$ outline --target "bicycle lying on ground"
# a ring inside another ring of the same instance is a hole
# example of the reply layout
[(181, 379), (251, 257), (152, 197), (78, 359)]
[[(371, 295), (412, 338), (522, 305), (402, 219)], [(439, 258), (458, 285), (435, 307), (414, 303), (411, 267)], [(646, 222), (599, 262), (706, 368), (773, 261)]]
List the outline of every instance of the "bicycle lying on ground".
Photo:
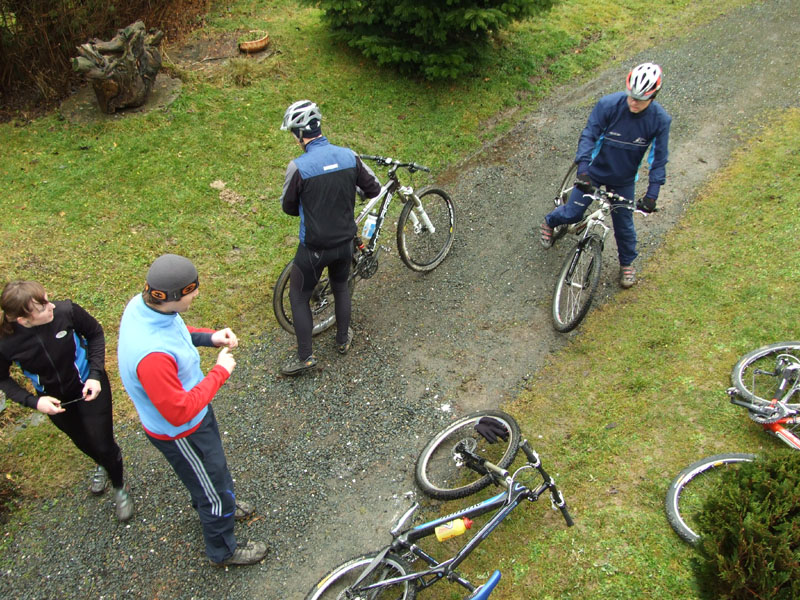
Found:
[[(360, 235), (355, 236), (353, 260), (349, 282), (350, 294), (359, 280), (371, 278), (378, 270), (379, 240), (392, 199), (397, 195), (403, 204), (397, 223), (396, 241), (400, 258), (409, 269), (419, 272), (432, 271), (443, 261), (452, 247), (455, 223), (454, 205), (449, 195), (443, 189), (428, 186), (416, 192), (413, 187), (401, 184), (397, 170), (402, 167), (412, 174), (418, 171), (429, 172), (428, 168), (413, 162), (403, 162), (380, 156), (360, 155), (361, 160), (368, 160), (389, 168), (387, 180), (376, 197), (369, 200), (356, 218), (356, 223), (362, 227)], [(333, 290), (325, 269), (312, 295), (310, 302), (313, 320), (312, 334), (316, 335), (330, 328), (335, 322)], [(279, 324), (290, 333), (294, 333), (289, 298), (289, 283), (293, 261), (289, 261), (279, 276), (273, 289), (273, 309)]]
[[(746, 353), (734, 366), (731, 376), (733, 386), (727, 390), (731, 403), (746, 408), (751, 419), (792, 448), (800, 450), (800, 438), (795, 432), (799, 424), (800, 404), (790, 402), (800, 388), (800, 341), (774, 343)], [(683, 469), (669, 486), (665, 503), (667, 517), (672, 527), (681, 538), (694, 545), (701, 539), (695, 528), (693, 514), (702, 509), (702, 501), (694, 498), (704, 498), (714, 493), (714, 480), (721, 478), (721, 472), (733, 465), (755, 461), (756, 455), (741, 453), (728, 453), (705, 458)], [(709, 473), (714, 468), (714, 475), (704, 475), (700, 484), (686, 488), (697, 476)]]
[[(399, 520), (391, 531), (392, 542), (378, 552), (357, 557), (342, 564), (320, 580), (309, 593), (306, 600), (359, 599), (412, 600), (416, 593), (443, 579), (460, 584), (469, 592), (465, 600), (486, 600), (500, 580), (500, 572), (496, 571), (478, 588), (456, 572), (457, 568), (523, 500), (536, 501), (544, 492), (549, 492), (553, 507), (559, 509), (568, 526), (574, 525), (567, 506), (553, 479), (543, 468), (538, 455), (521, 436), (519, 428), (513, 417), (501, 411), (485, 410), (464, 417), (453, 422), (431, 439), (420, 454), (416, 464), (415, 478), (422, 491), (439, 500), (465, 497), (493, 483), (505, 488), (503, 492), (467, 508), (417, 526), (404, 527), (419, 505), (415, 503)], [(469, 541), (447, 560), (439, 561), (418, 546), (416, 542), (433, 535), (447, 537), (461, 534), (471, 524), (469, 520), (492, 512), (496, 511), (482, 527), (475, 532)], [(505, 428), (507, 439), (490, 444), (474, 430), (476, 426), (484, 418), (493, 419)], [(543, 481), (530, 488), (519, 481), (522, 472), (536, 470)], [(506, 469), (513, 461), (521, 448), (526, 456), (526, 463), (511, 474)], [(410, 563), (419, 560), (426, 563), (423, 570), (413, 572)]]
[(604, 222), (613, 210), (630, 210), (642, 214), (647, 214), (635, 208), (635, 201), (610, 192), (574, 181), (577, 165), (573, 165), (563, 180), (559, 191), (554, 200), (556, 207), (566, 204), (576, 184), (584, 193), (584, 197), (599, 202), (599, 208), (593, 212), (585, 215), (578, 223), (555, 226), (553, 233), (553, 242), (568, 233), (573, 233), (581, 238), (565, 259), (555, 287), (552, 305), (552, 317), (555, 329), (563, 333), (571, 331), (581, 322), (588, 312), (599, 283), (602, 264), (602, 256), (605, 240), (611, 227)]

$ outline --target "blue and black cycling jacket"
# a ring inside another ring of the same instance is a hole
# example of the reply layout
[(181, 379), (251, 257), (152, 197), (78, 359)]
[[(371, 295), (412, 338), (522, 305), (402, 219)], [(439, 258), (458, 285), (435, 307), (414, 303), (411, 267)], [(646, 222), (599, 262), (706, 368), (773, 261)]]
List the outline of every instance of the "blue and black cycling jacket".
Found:
[(588, 172), (591, 179), (598, 183), (618, 187), (628, 186), (636, 182), (638, 169), (648, 149), (649, 183), (646, 196), (657, 199), (661, 186), (665, 183), (668, 158), (668, 141), (671, 118), (659, 103), (654, 101), (642, 112), (635, 114), (631, 112), (627, 104), (627, 94), (622, 91), (602, 97), (596, 104), (580, 137), (575, 161), (578, 165), (578, 173)]
[(324, 249), (333, 248), (353, 239), (356, 233), (356, 225), (354, 221), (354, 210), (357, 186), (362, 189), (366, 197), (373, 198), (379, 194), (381, 186), (373, 172), (352, 150), (330, 144), (326, 137), (322, 136), (308, 143), (304, 154), (289, 163), (286, 174), (281, 201), (283, 211), (289, 215), (300, 216), (299, 238), (301, 243), (311, 249)]
[[(105, 344), (103, 328), (98, 321), (76, 303), (67, 300), (54, 302), (54, 318), (50, 323), (28, 328), (14, 322), (14, 333), (0, 338), (0, 389), (11, 399), (30, 408), (36, 408), (39, 396), (46, 395), (67, 401), (80, 397), (86, 379), (101, 379), (105, 368)], [(36, 393), (32, 394), (17, 383), (10, 375), (11, 364), (17, 364), (32, 383)]]

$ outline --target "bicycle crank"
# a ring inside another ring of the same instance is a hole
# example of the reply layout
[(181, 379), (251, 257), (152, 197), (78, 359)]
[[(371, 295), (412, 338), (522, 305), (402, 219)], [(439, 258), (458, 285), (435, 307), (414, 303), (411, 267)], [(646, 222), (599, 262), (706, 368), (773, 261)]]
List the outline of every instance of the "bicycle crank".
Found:
[(379, 265), (377, 255), (371, 255), (373, 256), (365, 257), (359, 261), (356, 267), (356, 274), (363, 279), (368, 279), (375, 275)]

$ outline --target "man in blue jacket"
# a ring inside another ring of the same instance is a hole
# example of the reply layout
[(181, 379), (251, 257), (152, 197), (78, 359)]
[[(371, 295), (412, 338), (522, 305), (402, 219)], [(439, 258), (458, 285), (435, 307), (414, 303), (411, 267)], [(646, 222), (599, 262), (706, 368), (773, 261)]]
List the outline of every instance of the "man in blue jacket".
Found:
[[(601, 186), (626, 198), (633, 199), (638, 169), (648, 149), (649, 185), (644, 195), (637, 204), (637, 208), (648, 213), (654, 212), (660, 188), (665, 182), (668, 157), (668, 141), (671, 118), (659, 103), (654, 100), (662, 84), (662, 70), (657, 64), (644, 63), (631, 70), (626, 81), (627, 91), (614, 93), (603, 97), (595, 106), (581, 135), (575, 160), (577, 164), (577, 180), (597, 187)], [(624, 288), (631, 288), (636, 282), (635, 270), (632, 264), (637, 255), (636, 248), (637, 239), (631, 210), (620, 208), (611, 212), (620, 265), (620, 285)], [(582, 219), (589, 202), (576, 186), (567, 202), (547, 215), (540, 229), (541, 242), (546, 249), (553, 245), (553, 229), (561, 225), (575, 223)]]
[(297, 354), (280, 371), (285, 375), (297, 375), (314, 368), (317, 362), (312, 353), (312, 336), (313, 322), (309, 301), (325, 267), (327, 267), (334, 295), (334, 307), (337, 327), (336, 340), (338, 353), (347, 354), (352, 340), (352, 331), (349, 326), (351, 309), (348, 281), (356, 231), (354, 210), (357, 186), (370, 198), (377, 196), (382, 186), (374, 174), (352, 150), (331, 144), (321, 133), (321, 114), (316, 104), (306, 99), (291, 104), (286, 110), (281, 128), (292, 132), (305, 153), (288, 164), (281, 200), (282, 208), (286, 214), (300, 217), (299, 241), (290, 278), (290, 300), (293, 322), (298, 343)]

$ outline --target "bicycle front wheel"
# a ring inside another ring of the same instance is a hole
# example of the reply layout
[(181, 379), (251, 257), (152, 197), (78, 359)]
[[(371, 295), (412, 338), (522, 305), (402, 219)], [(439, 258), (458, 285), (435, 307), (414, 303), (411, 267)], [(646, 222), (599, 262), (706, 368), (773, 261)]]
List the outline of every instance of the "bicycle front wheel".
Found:
[[(312, 335), (316, 335), (330, 328), (335, 322), (334, 298), (328, 275), (327, 268), (325, 268), (320, 279), (313, 292), (309, 304), (311, 309), (313, 322)], [(283, 329), (292, 334), (295, 333), (292, 317), (291, 306), (289, 297), (290, 285), (290, 277), (294, 261), (290, 261), (283, 270), (276, 282), (273, 292), (273, 309), (276, 319)], [(353, 289), (351, 284), (350, 290), (351, 294)]]
[(420, 272), (431, 271), (442, 262), (452, 247), (455, 219), (453, 202), (446, 192), (438, 188), (428, 187), (420, 191), (417, 196), (421, 202), (421, 208), (416, 207), (415, 202), (410, 200), (405, 203), (398, 220), (397, 231), (397, 243), (400, 256), (405, 265), (412, 270)]
[(753, 403), (767, 403), (772, 400), (780, 382), (782, 369), (792, 363), (800, 364), (800, 341), (785, 341), (763, 346), (748, 353), (741, 357), (732, 370), (731, 381), (741, 396)]
[[(465, 497), (486, 487), (491, 481), (490, 475), (482, 475), (465, 465), (459, 466), (459, 460), (454, 448), (463, 440), (473, 452), (502, 468), (507, 468), (513, 461), (518, 451), (521, 438), (519, 426), (512, 416), (499, 410), (483, 410), (463, 417), (451, 423), (429, 441), (419, 456), (416, 463), (415, 478), (418, 485), (425, 494), (433, 498), (445, 500)], [(504, 425), (509, 434), (507, 440), (499, 439), (492, 445), (474, 430), (479, 420), (486, 416), (495, 419)]]
[(585, 317), (590, 307), (598, 286), (602, 262), (602, 243), (600, 239), (592, 235), (579, 242), (565, 260), (555, 288), (552, 307), (552, 316), (555, 329), (560, 332), (568, 332), (575, 328)]
[[(701, 539), (696, 526), (696, 517), (703, 509), (706, 499), (714, 496), (717, 492), (721, 477), (726, 469), (744, 462), (752, 462), (757, 457), (753, 454), (741, 453), (727, 453), (707, 457), (700, 460), (683, 469), (671, 483), (668, 489), (665, 501), (666, 516), (671, 526), (680, 537), (692, 545), (696, 544)], [(704, 475), (700, 481), (692, 485), (693, 480), (700, 475)]]
[[(354, 558), (341, 565), (325, 576), (314, 586), (306, 597), (306, 600), (341, 600), (348, 597), (344, 593), (354, 583), (375, 557), (374, 553)], [(411, 570), (407, 562), (398, 556), (388, 553), (372, 573), (358, 585), (360, 586), (377, 583), (389, 579), (410, 574)], [(414, 582), (404, 582), (368, 591), (362, 594), (354, 594), (352, 598), (368, 598), (378, 600), (413, 600), (416, 596), (416, 587)]]
[[(569, 168), (567, 173), (562, 181), (554, 200), (555, 207), (565, 205), (568, 201), (573, 189), (577, 173), (577, 163), (573, 162)], [(553, 232), (552, 237), (554, 242), (564, 236), (567, 231), (568, 225), (560, 225), (553, 228)]]

